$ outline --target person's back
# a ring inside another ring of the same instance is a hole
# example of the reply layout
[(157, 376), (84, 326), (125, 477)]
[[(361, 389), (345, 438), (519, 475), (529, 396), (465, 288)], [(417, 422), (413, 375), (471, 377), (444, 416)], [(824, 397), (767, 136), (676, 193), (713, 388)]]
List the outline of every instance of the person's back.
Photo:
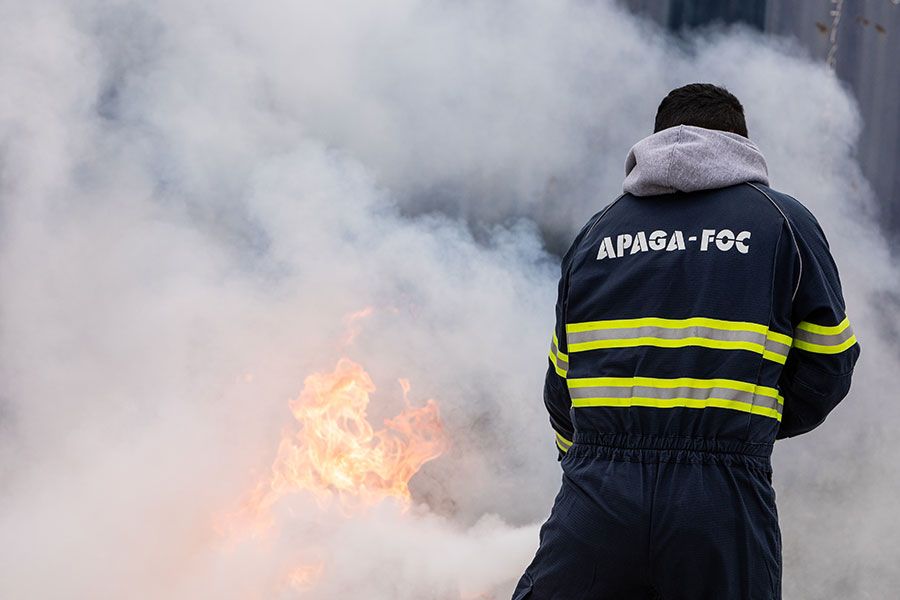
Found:
[(673, 91), (660, 107), (655, 134), (636, 144), (626, 162), (625, 194), (588, 221), (564, 259), (545, 396), (563, 463), (564, 481), (550, 519), (542, 529), (540, 550), (518, 585), (514, 599), (667, 599), (780, 598), (780, 542), (769, 459), (774, 439), (809, 432), (846, 395), (859, 349), (845, 314), (837, 272), (823, 235), (813, 216), (795, 200), (769, 188), (764, 158), (747, 138), (740, 103), (721, 88), (697, 84)]

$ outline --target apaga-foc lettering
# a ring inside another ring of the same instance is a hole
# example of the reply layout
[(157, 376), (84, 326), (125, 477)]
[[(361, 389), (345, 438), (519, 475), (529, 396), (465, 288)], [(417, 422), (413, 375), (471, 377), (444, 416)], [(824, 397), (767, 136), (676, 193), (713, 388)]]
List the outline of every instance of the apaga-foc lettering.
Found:
[(703, 229), (700, 235), (685, 236), (681, 230), (675, 230), (671, 234), (663, 230), (655, 230), (648, 235), (643, 231), (633, 233), (623, 233), (613, 236), (607, 236), (601, 241), (596, 260), (610, 259), (652, 251), (685, 251), (691, 243), (699, 245), (699, 251), (705, 252), (713, 249), (724, 252), (735, 250), (742, 254), (747, 254), (750, 249), (749, 241), (752, 233), (744, 230), (736, 233), (730, 229)]

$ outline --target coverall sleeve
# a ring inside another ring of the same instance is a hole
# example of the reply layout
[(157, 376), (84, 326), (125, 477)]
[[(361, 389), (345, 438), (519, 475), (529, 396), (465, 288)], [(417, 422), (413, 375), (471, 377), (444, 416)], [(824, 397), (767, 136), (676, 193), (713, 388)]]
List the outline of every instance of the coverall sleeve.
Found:
[(571, 418), (571, 399), (566, 381), (569, 361), (566, 337), (566, 308), (569, 280), (575, 253), (586, 234), (603, 213), (602, 210), (590, 220), (581, 230), (562, 260), (555, 315), (555, 324), (550, 345), (549, 365), (545, 379), (543, 394), (545, 405), (549, 414), (551, 427), (554, 431), (559, 461), (573, 444), (574, 428)]
[(809, 211), (802, 209), (794, 214), (791, 222), (800, 259), (800, 276), (792, 307), (793, 341), (780, 380), (780, 387), (784, 400), (783, 416), (777, 438), (781, 439), (806, 433), (820, 425), (831, 411), (848, 393), (854, 366), (860, 353), (860, 348), (847, 316), (837, 268), (822, 229)]
[(565, 323), (561, 319), (561, 307), (564, 303), (565, 270), (559, 285), (560, 293), (556, 310), (557, 317), (551, 341), (549, 360), (549, 367), (546, 374), (543, 393), (544, 402), (548, 412), (551, 426), (555, 434), (555, 440), (560, 461), (572, 444), (574, 429), (570, 414), (571, 400), (566, 381), (566, 375), (568, 367), (568, 357), (565, 345)]

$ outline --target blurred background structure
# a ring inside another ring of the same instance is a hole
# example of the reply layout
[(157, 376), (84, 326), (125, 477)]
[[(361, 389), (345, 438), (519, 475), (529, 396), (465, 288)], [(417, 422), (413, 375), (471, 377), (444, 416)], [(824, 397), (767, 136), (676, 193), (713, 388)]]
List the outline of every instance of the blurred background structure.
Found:
[(783, 0), (622, 0), (635, 13), (648, 17), (674, 32), (725, 24), (744, 24), (759, 31), (796, 39), (812, 58), (828, 62), (856, 99), (864, 122), (858, 149), (858, 160), (866, 177), (872, 185), (882, 209), (881, 221), (888, 231), (894, 252), (900, 249), (900, 193), (900, 79), (895, 74), (900, 57), (900, 0), (815, 0), (803, 2)]

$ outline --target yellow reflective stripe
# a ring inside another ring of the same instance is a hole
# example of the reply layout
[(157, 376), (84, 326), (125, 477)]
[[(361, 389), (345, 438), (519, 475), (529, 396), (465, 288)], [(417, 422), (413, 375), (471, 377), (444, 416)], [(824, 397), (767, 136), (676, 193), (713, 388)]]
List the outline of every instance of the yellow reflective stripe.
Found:
[(581, 332), (602, 329), (613, 329), (649, 326), (676, 329), (698, 326), (733, 331), (748, 331), (757, 333), (766, 334), (769, 330), (767, 326), (756, 323), (741, 321), (731, 321), (700, 317), (693, 317), (685, 319), (673, 319), (654, 317), (645, 317), (641, 318), (597, 321), (567, 324), (566, 329), (567, 333)]
[(558, 448), (565, 454), (573, 444), (572, 442), (568, 440), (556, 431), (556, 443)]
[(767, 350), (763, 352), (763, 358), (769, 360), (776, 362), (780, 364), (785, 364), (787, 357), (788, 356)]
[(555, 330), (554, 329), (549, 355), (550, 360), (557, 374), (561, 377), (566, 378), (568, 367), (568, 355), (559, 351), (558, 340)]
[(644, 346), (645, 345), (669, 348), (680, 348), (690, 346), (698, 346), (716, 349), (741, 349), (763, 354), (767, 353), (765, 346), (753, 342), (714, 340), (698, 337), (690, 337), (678, 339), (671, 339), (651, 337), (634, 338), (607, 340), (601, 340), (573, 343), (569, 345), (570, 352), (577, 352), (597, 349)]
[(551, 350), (550, 355), (550, 362), (553, 363), (553, 368), (558, 376), (565, 378), (567, 371), (560, 366), (556, 359), (556, 355)]
[(685, 319), (671, 319), (656, 317), (632, 318), (567, 324), (568, 350), (572, 353), (600, 349), (649, 346), (668, 348), (680, 348), (695, 346), (725, 350), (744, 350), (761, 354), (765, 359), (784, 364), (793, 340), (790, 336), (770, 330), (767, 325), (743, 321), (729, 321), (704, 317), (693, 317)]
[(815, 334), (826, 335), (836, 335), (841, 333), (849, 327), (849, 320), (846, 316), (837, 326), (823, 326), (804, 321), (799, 323), (795, 328)]
[(811, 343), (800, 340), (794, 340), (793, 347), (811, 352), (825, 354), (835, 354), (840, 353), (851, 347), (857, 342), (857, 337), (854, 335), (837, 345), (829, 346)]
[(742, 381), (721, 378), (715, 379), (680, 378), (623, 377), (598, 377), (594, 378), (583, 378), (569, 379), (567, 383), (569, 388), (600, 387), (600, 386), (631, 387), (639, 386), (661, 388), (671, 388), (688, 387), (701, 389), (724, 388), (752, 393), (773, 398), (779, 398), (779, 393), (777, 389)]
[(843, 352), (858, 342), (847, 316), (836, 326), (824, 326), (806, 322), (799, 323), (795, 330), (795, 336), (792, 347), (810, 352), (824, 354), (835, 354)]
[(559, 350), (559, 345), (557, 336), (555, 330), (554, 331), (552, 337), (553, 343), (553, 347), (560, 358), (564, 361), (568, 362), (568, 354), (564, 353)]
[[(656, 408), (724, 408), (780, 419), (780, 411), (785, 401), (777, 389), (737, 380), (719, 378), (715, 379), (628, 377), (595, 377), (571, 379), (567, 381), (570, 390), (573, 408), (596, 407), (629, 407), (633, 406)], [(704, 397), (703, 391), (708, 392), (708, 397)], [(692, 393), (694, 389), (701, 393)]]
[(732, 400), (712, 398), (704, 399), (679, 398), (669, 399), (663, 399), (636, 397), (628, 398), (589, 398), (573, 400), (573, 407), (577, 408), (592, 407), (629, 407), (672, 408), (693, 408), (697, 409), (710, 408), (721, 408), (735, 410), (768, 417), (781, 421), (781, 415), (777, 410), (767, 407), (754, 405)]
[(789, 346), (791, 346), (793, 340), (790, 336), (772, 331), (768, 331), (766, 335), (767, 339)]

